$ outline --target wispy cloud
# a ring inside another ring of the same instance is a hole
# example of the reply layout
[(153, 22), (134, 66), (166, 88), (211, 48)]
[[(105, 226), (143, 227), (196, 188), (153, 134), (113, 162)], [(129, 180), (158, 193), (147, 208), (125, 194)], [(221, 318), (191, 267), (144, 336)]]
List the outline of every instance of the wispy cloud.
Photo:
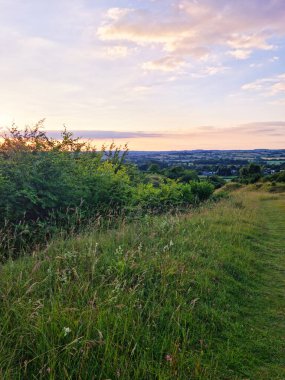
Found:
[(227, 53), (230, 55), (240, 60), (244, 60), (249, 58), (252, 52), (251, 50), (243, 49), (234, 49), (236, 50), (231, 50)]
[[(113, 139), (156, 139), (167, 138), (171, 139), (176, 138), (180, 139), (181, 138), (206, 137), (216, 137), (228, 135), (232, 135), (232, 136), (240, 134), (254, 135), (258, 134), (265, 135), (272, 135), (272, 133), (282, 134), (285, 139), (285, 121), (259, 121), (257, 122), (246, 123), (229, 127), (207, 126), (199, 126), (191, 128), (188, 132), (187, 130), (175, 132), (169, 131), (154, 132), (138, 131), (131, 132), (127, 131), (117, 131), (95, 130), (71, 130), (75, 137), (78, 137), (88, 139), (97, 139), (101, 140), (104, 139), (108, 140)], [(59, 138), (62, 132), (55, 130), (47, 130), (47, 133), (50, 137)]]
[[(164, 133), (152, 133), (140, 131), (136, 131), (132, 132), (128, 131), (119, 131), (97, 130), (68, 130), (73, 133), (75, 137), (79, 137), (83, 139), (97, 139), (102, 140), (125, 139), (158, 138), (164, 137)], [(51, 130), (46, 130), (48, 136), (55, 138), (60, 138), (61, 134), (61, 131)]]
[(241, 124), (241, 127), (250, 128), (254, 128), (279, 127), (285, 127), (285, 121), (265, 121), (261, 122), (253, 122), (249, 123)]
[(285, 143), (285, 121), (259, 121), (257, 122), (245, 123), (228, 127), (206, 126), (199, 127), (196, 129), (196, 133), (214, 137), (215, 136), (223, 136), (227, 135), (236, 136), (241, 136), (248, 135), (246, 136), (258, 135), (262, 135), (266, 136), (275, 133), (281, 134), (284, 138)]
[(121, 58), (125, 58), (130, 54), (130, 50), (127, 46), (121, 45), (117, 45), (113, 46), (107, 47), (104, 49), (105, 56), (110, 58), (113, 59)]
[(156, 60), (146, 62), (142, 64), (142, 68), (145, 70), (154, 71), (159, 70), (157, 71), (162, 71), (167, 72), (176, 71), (180, 69), (184, 66), (185, 66), (185, 61), (177, 57), (169, 56)]
[(200, 78), (204, 77), (211, 76), (223, 73), (231, 68), (221, 65), (213, 65), (211, 66), (207, 66), (196, 71), (197, 72), (192, 73), (192, 77), (196, 78)]
[(254, 91), (264, 96), (273, 96), (283, 94), (285, 94), (285, 73), (270, 77), (256, 80), (252, 82), (247, 83), (242, 86), (242, 89), (246, 91)]

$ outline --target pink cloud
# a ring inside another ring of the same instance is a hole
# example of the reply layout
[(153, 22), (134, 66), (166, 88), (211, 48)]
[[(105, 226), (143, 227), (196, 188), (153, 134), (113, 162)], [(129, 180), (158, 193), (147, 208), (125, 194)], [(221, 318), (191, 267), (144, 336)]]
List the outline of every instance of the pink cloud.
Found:
[(269, 50), (275, 47), (270, 41), (273, 37), (285, 35), (285, 6), (283, 0), (256, 0), (246, 1), (206, 0), (202, 2), (188, 0), (176, 1), (170, 5), (166, 4), (162, 11), (147, 9), (112, 8), (106, 13), (106, 17), (97, 31), (99, 38), (103, 40), (131, 43), (143, 46), (152, 46), (156, 45), (163, 51), (174, 56), (189, 57), (199, 59), (210, 54), (217, 48), (224, 48), (231, 55), (237, 59), (247, 59), (254, 50)]
[(267, 96), (272, 96), (276, 95), (285, 94), (285, 74), (281, 74), (267, 78), (258, 79), (258, 80), (248, 83), (244, 84), (242, 87), (243, 90), (248, 91), (254, 91), (262, 95)]
[(157, 70), (167, 72), (176, 71), (183, 67), (185, 64), (184, 60), (181, 59), (177, 57), (168, 56), (154, 61), (150, 61), (146, 62), (141, 67), (145, 70), (153, 71)]

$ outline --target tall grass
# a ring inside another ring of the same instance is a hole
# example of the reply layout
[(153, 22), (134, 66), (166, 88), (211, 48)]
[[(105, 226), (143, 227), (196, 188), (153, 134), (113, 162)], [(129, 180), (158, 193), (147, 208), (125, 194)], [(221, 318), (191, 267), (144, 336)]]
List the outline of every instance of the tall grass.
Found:
[(1, 299), (0, 318), (0, 378), (7, 379), (139, 379), (258, 379), (258, 372), (265, 362), (272, 371), (272, 379), (281, 379), (282, 373), (279, 365), (280, 341), (273, 341), (251, 323), (252, 308), (257, 308), (259, 314), (262, 301), (258, 289), (262, 280), (261, 274), (264, 267), (264, 242), (267, 238), (267, 221), (262, 217), (264, 205), (272, 204), (278, 212), (273, 200), (262, 202), (256, 194), (243, 192), (217, 204), (209, 204), (186, 215), (147, 216), (132, 223), (122, 223), (118, 229), (99, 229), (68, 238), (51, 241), (45, 250), (7, 263), (1, 267), (0, 278)]

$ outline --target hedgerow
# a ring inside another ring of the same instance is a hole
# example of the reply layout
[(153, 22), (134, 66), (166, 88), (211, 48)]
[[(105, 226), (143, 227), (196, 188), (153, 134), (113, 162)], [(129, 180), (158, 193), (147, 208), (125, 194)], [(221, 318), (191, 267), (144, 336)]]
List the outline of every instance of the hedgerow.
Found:
[(21, 250), (29, 249), (35, 244), (43, 243), (57, 232), (75, 230), (80, 228), (91, 221), (112, 217), (114, 220), (119, 217), (150, 212), (161, 213), (171, 209), (182, 208), (204, 201), (210, 197), (213, 192), (213, 186), (207, 182), (199, 182), (182, 183), (167, 178), (158, 184), (145, 183), (144, 176), (137, 169), (126, 164), (124, 160), (128, 150), (126, 146), (122, 148), (112, 144), (108, 149), (104, 146), (97, 150), (88, 143), (82, 142), (64, 129), (60, 140), (51, 139), (42, 129), (42, 121), (35, 126), (22, 131), (14, 125), (5, 136), (0, 146), (0, 238), (2, 257), (17, 256)]

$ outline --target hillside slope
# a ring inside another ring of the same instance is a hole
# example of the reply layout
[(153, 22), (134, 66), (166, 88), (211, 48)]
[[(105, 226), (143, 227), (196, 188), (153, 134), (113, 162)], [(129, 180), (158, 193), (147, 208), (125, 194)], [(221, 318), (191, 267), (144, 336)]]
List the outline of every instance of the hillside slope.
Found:
[(0, 379), (139, 379), (253, 379), (285, 379), (284, 361), (285, 265), (285, 196), (242, 191), (219, 203), (207, 205), (191, 214), (180, 216), (147, 217), (130, 225), (123, 225), (117, 230), (89, 233), (63, 241), (54, 241), (45, 251), (5, 264), (0, 270)]

